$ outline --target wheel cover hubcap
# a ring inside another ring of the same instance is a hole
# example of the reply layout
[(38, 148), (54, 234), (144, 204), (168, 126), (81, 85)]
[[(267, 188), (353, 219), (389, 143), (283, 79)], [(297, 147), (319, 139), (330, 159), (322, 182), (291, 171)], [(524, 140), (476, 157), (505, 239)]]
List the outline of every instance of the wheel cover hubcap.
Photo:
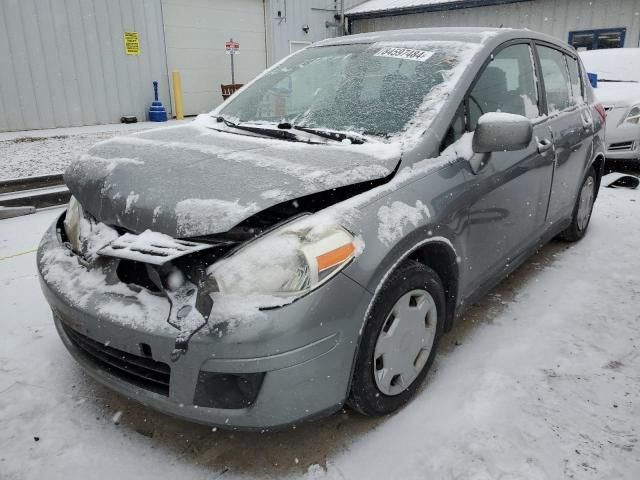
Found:
[(579, 230), (582, 231), (586, 229), (589, 221), (592, 209), (594, 198), (595, 187), (593, 178), (590, 176), (583, 185), (580, 196), (580, 201), (577, 216), (577, 225)]
[(386, 395), (392, 396), (400, 394), (410, 386), (425, 366), (432, 350), (437, 326), (437, 307), (432, 297), (426, 290), (418, 289), (407, 293), (398, 300), (391, 310), (384, 323), (376, 343), (373, 360), (373, 373), (376, 384), (379, 390)]

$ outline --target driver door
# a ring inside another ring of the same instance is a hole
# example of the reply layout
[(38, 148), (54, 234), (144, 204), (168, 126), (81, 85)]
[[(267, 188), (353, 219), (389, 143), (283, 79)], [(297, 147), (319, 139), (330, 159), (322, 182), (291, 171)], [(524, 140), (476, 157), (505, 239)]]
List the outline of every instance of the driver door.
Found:
[(524, 252), (541, 236), (544, 226), (553, 169), (554, 149), (549, 128), (541, 114), (541, 92), (531, 44), (526, 42), (510, 44), (495, 53), (478, 78), (467, 96), (468, 129), (474, 131), (481, 115), (491, 112), (501, 112), (521, 115), (530, 118), (534, 124), (533, 139), (527, 148), (520, 151), (492, 153), (486, 165), (478, 172), (472, 174), (471, 183), (472, 196), (469, 208), (469, 239), (467, 256), (469, 286), (472, 291), (494, 278), (502, 277)]

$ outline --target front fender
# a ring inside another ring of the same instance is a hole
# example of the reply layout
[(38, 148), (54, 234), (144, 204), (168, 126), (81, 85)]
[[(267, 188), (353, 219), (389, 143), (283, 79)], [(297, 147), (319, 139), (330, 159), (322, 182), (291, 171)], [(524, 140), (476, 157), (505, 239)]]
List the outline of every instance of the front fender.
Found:
[(345, 270), (345, 274), (360, 284), (370, 292), (374, 293), (392, 268), (419, 248), (429, 243), (438, 242), (451, 251), (456, 257), (464, 258), (465, 252), (464, 247), (468, 223), (464, 192), (465, 188), (465, 176), (464, 161), (459, 161), (444, 167), (412, 182), (369, 204), (360, 211), (357, 232), (365, 242), (363, 253)]

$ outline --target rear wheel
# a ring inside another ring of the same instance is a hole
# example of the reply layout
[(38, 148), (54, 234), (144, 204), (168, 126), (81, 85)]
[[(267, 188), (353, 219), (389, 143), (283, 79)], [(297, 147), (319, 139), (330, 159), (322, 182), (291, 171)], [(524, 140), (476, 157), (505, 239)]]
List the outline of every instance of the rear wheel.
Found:
[(583, 238), (589, 225), (596, 196), (597, 179), (595, 170), (591, 166), (587, 174), (580, 190), (574, 207), (571, 224), (568, 228), (559, 235), (559, 238), (566, 241), (574, 242)]
[(431, 269), (417, 262), (411, 261), (399, 268), (384, 284), (373, 305), (363, 333), (354, 371), (348, 404), (363, 414), (372, 416), (388, 414), (400, 408), (412, 398), (421, 385), (435, 357), (437, 346), (443, 330), (445, 314), (445, 300), (444, 289), (438, 275)]

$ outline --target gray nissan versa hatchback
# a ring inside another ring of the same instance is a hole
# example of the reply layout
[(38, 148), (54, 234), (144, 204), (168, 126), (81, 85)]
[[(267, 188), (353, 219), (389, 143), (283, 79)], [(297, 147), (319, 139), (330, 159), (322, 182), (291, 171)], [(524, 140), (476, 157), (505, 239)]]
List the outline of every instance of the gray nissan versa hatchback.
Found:
[(281, 426), (334, 412), (345, 403), (367, 415), (383, 415), (399, 409), (418, 391), (434, 359), (439, 340), (472, 301), (485, 294), (550, 238), (578, 241), (586, 232), (603, 170), (603, 110), (595, 101), (577, 52), (550, 37), (526, 30), (448, 29), (408, 30), (349, 36), (317, 43), (287, 58), (259, 76), (213, 112), (188, 123), (101, 142), (70, 166), (64, 176), (73, 197), (65, 213), (46, 231), (37, 256), (42, 285), (63, 343), (92, 376), (120, 393), (166, 413), (203, 423), (231, 428), (263, 428)]

